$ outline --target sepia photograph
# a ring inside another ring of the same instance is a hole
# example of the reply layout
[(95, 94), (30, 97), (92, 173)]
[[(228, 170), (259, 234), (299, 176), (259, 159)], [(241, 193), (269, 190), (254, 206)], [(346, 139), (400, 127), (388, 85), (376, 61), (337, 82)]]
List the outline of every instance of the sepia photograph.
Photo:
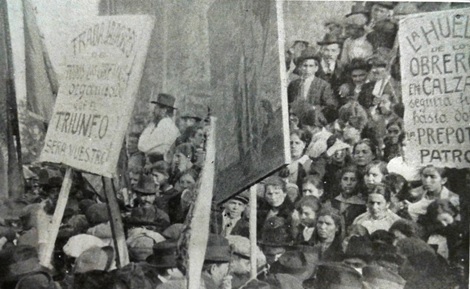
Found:
[(0, 289), (454, 289), (469, 289), (470, 99), (470, 0), (452, 2), (271, 0), (0, 0)]

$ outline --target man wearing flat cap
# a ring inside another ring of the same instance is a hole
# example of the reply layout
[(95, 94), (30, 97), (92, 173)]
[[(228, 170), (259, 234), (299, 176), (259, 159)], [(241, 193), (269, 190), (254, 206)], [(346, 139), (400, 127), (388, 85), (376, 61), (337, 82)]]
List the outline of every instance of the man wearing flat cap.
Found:
[(245, 192), (243, 192), (229, 199), (224, 205), (224, 210), (220, 213), (219, 211), (211, 220), (211, 232), (218, 234), (220, 234), (225, 237), (232, 235), (237, 235), (249, 238), (249, 221), (244, 214), (246, 208), (249, 201), (249, 199)]
[(144, 130), (141, 135), (138, 142), (138, 149), (147, 155), (148, 158), (151, 163), (164, 159), (164, 155), (168, 152), (175, 141), (180, 134), (180, 132), (172, 119), (175, 108), (175, 99), (172, 95), (160, 93), (156, 101), (150, 101), (155, 104), (153, 115), (154, 119)]

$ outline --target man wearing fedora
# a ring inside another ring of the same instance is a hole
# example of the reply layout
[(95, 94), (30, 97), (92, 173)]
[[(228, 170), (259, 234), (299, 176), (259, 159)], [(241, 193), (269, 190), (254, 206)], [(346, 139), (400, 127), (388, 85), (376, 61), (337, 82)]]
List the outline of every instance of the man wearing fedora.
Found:
[(313, 107), (321, 108), (329, 106), (330, 107), (337, 108), (337, 103), (333, 95), (330, 84), (326, 81), (320, 78), (315, 76), (320, 66), (320, 57), (312, 51), (306, 48), (303, 52), (298, 61), (298, 66), (301, 78), (291, 81), (288, 87), (288, 101), (292, 108), (294, 108), (299, 105), (304, 106), (306, 104)]
[(155, 288), (160, 288), (161, 284), (167, 283), (170, 281), (181, 280), (185, 277), (178, 267), (177, 258), (177, 243), (173, 241), (167, 241), (169, 240), (158, 243), (153, 246), (153, 254), (146, 259), (146, 261), (151, 267), (155, 269), (155, 273), (157, 274), (157, 278), (154, 279)]
[(331, 86), (334, 96), (337, 97), (337, 102), (339, 95), (339, 88), (341, 84), (345, 82), (344, 70), (344, 66), (339, 63), (339, 56), (341, 52), (343, 40), (339, 36), (332, 34), (326, 33), (322, 40), (316, 43), (320, 46), (320, 53), (321, 57), (320, 64), (319, 68), (316, 74), (316, 76), (328, 82)]
[(163, 160), (165, 155), (170, 149), (180, 133), (172, 118), (175, 110), (175, 99), (172, 95), (160, 93), (156, 101), (150, 101), (155, 104), (153, 115), (153, 121), (145, 128), (140, 137), (138, 143), (138, 149), (144, 153), (145, 153), (151, 163), (155, 162), (159, 160)]

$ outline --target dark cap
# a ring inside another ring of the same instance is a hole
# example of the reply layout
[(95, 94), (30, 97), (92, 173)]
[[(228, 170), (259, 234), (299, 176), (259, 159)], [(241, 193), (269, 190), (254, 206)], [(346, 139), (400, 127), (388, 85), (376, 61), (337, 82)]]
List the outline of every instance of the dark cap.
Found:
[(153, 254), (145, 260), (153, 267), (160, 268), (173, 268), (177, 267), (177, 242), (167, 240), (156, 244), (153, 248)]
[(317, 42), (318, 45), (324, 45), (337, 44), (341, 45), (343, 42), (343, 40), (338, 37), (338, 36), (334, 34), (326, 33), (323, 38), (322, 40)]
[(163, 93), (159, 93), (161, 94), (158, 94), (157, 100), (152, 100), (151, 103), (158, 104), (168, 107), (172, 108), (176, 108), (175, 105), (175, 97), (169, 94)]
[(207, 247), (205, 255), (205, 262), (230, 262), (231, 258), (231, 251), (229, 243), (227, 239), (222, 236), (214, 234), (210, 234), (208, 240)]
[(133, 190), (136, 192), (141, 194), (148, 195), (156, 194), (156, 185), (152, 177), (147, 175), (143, 175), (140, 181), (137, 185)]

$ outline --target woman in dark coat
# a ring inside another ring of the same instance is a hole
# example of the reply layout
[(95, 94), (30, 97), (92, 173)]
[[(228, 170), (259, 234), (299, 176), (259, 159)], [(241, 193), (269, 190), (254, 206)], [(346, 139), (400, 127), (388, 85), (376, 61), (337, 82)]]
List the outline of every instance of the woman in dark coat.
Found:
[(314, 238), (315, 244), (313, 247), (313, 253), (317, 256), (319, 261), (324, 262), (330, 262), (341, 261), (343, 258), (342, 239), (343, 229), (343, 222), (340, 215), (333, 209), (324, 209), (318, 214)]

